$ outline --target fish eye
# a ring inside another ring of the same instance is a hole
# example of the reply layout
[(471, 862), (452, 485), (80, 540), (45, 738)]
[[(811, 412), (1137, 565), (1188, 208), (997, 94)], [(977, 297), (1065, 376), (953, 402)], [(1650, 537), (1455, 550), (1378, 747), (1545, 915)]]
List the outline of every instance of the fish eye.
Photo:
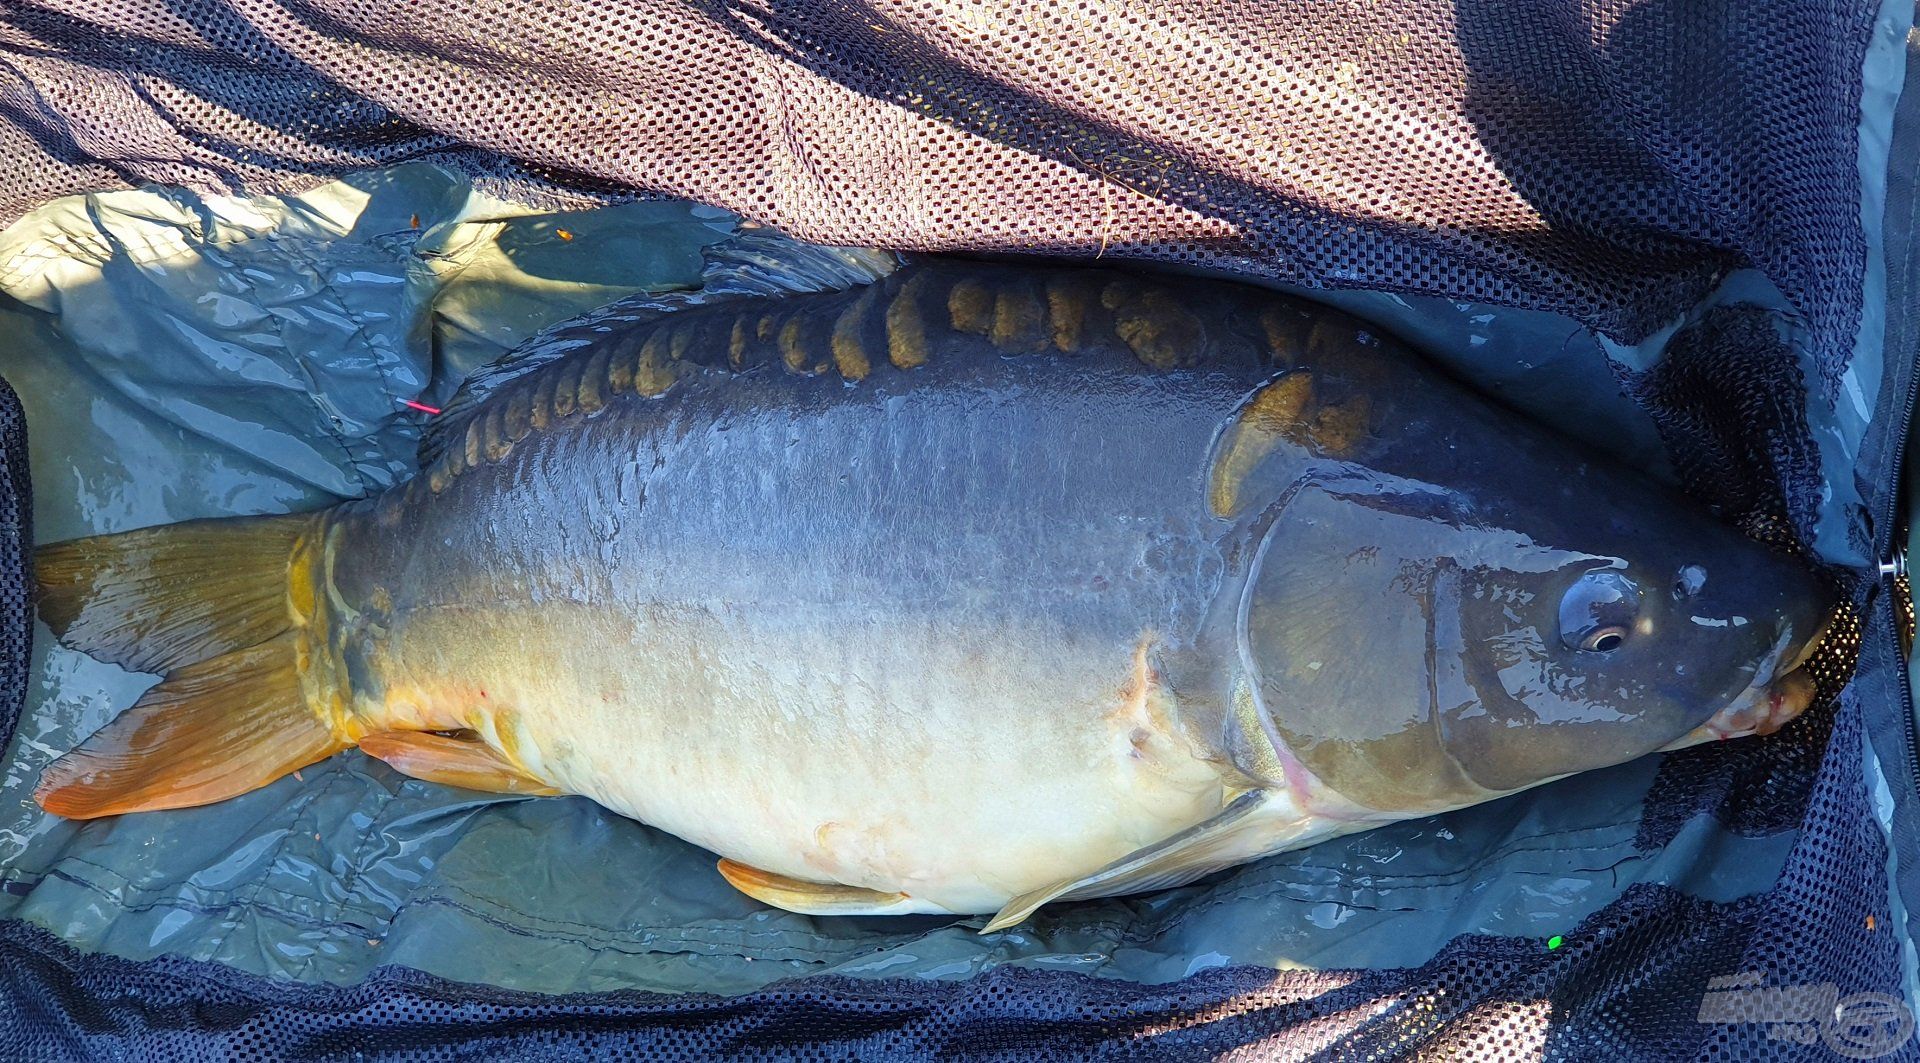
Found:
[(1569, 648), (1585, 652), (1606, 653), (1619, 649), (1629, 639), (1640, 605), (1640, 595), (1637, 586), (1623, 574), (1614, 570), (1596, 570), (1585, 573), (1568, 588), (1560, 604), (1559, 617), (1562, 642)]
[(1625, 642), (1627, 635), (1627, 629), (1617, 625), (1609, 625), (1589, 633), (1582, 642), (1581, 649), (1591, 652), (1609, 652), (1617, 648)]
[(1678, 600), (1685, 600), (1698, 595), (1706, 582), (1707, 572), (1702, 566), (1689, 564), (1681, 567), (1676, 574), (1672, 587), (1672, 596)]

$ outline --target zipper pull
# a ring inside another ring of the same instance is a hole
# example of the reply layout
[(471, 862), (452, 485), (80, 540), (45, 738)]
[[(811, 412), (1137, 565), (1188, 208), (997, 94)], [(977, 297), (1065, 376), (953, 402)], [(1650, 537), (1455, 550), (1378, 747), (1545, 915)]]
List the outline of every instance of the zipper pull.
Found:
[(1916, 629), (1920, 627), (1920, 612), (1917, 612), (1912, 585), (1908, 574), (1907, 555), (1905, 547), (1895, 544), (1891, 558), (1877, 565), (1881, 584), (1891, 583), (1894, 610), (1898, 623), (1901, 648), (1904, 657), (1911, 658), (1916, 636)]
[(1904, 547), (1896, 545), (1893, 549), (1892, 557), (1888, 560), (1880, 562), (1877, 568), (1879, 577), (1883, 582), (1891, 580), (1895, 581), (1904, 580), (1908, 575), (1907, 553)]

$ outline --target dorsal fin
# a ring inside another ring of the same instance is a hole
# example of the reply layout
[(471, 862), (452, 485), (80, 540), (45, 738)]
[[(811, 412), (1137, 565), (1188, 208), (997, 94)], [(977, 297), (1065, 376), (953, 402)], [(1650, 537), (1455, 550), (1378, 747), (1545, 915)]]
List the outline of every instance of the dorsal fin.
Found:
[(767, 228), (752, 228), (707, 249), (701, 284), (697, 289), (659, 293), (636, 293), (541, 331), (511, 351), (471, 373), (440, 414), (428, 421), (422, 434), (418, 467), (430, 469), (454, 440), (463, 443), (475, 413), (501, 386), (586, 347), (619, 328), (658, 318), (683, 309), (745, 298), (784, 296), (845, 289), (872, 283), (897, 270), (906, 260), (893, 252), (860, 248), (836, 248), (802, 243)]

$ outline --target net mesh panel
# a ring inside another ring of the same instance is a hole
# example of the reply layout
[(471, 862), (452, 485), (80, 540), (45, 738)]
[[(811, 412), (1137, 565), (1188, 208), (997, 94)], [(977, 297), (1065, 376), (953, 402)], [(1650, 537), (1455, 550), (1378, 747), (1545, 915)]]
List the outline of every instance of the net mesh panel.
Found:
[(6, 381), (0, 379), (0, 750), (10, 741), (27, 693), (32, 625), (27, 560), (31, 550), (31, 499), (28, 481), (24, 415), (19, 400)]
[(1132, 1052), (1152, 1058), (1208, 1058), (1265, 1044), (1297, 1057), (1321, 1051), (1336, 1059), (1390, 1059), (1410, 1046), (1471, 1048), (1517, 1059), (1606, 1048), (1648, 1058), (1678, 1058), (1700, 1045), (1699, 987), (1716, 975), (1715, 961), (1748, 948), (1766, 921), (1760, 904), (1713, 905), (1660, 887), (1635, 887), (1620, 901), (1571, 932), (1559, 950), (1510, 938), (1467, 937), (1418, 970), (1278, 973), (1220, 967), (1167, 986), (1149, 986), (1025, 968), (998, 968), (960, 983), (819, 977), (736, 997), (605, 994), (559, 999), (451, 984), (409, 970), (390, 970), (353, 987), (310, 987), (258, 979), (217, 966), (167, 958), (140, 965), (112, 957), (80, 955), (41, 931), (15, 923), (0, 929), (9, 978), (24, 1007), (0, 1018), (8, 1043), (28, 1057), (98, 1058), (103, 1049), (145, 1060), (355, 1058), (362, 1054), (426, 1060), (540, 1057), (564, 1047), (569, 1058), (888, 1058), (960, 1054), (1064, 1058)]
[(1138, 8), (1094, 0), (1049, 4), (944, 0), (616, 4), (350, 0), (54, 0), (0, 8), (0, 147), (14, 164), (0, 185), (0, 216), (16, 215), (56, 194), (151, 180), (219, 190), (293, 189), (356, 168), (425, 157), (545, 198), (581, 201), (623, 189), (684, 196), (729, 207), (815, 242), (981, 250), (1039, 250), (1203, 262), (1303, 283), (1422, 293), (1560, 311), (1630, 340), (1667, 321), (1730, 267), (1759, 266), (1804, 314), (1826, 368), (1836, 371), (1858, 317), (1861, 254), (1855, 166), (1861, 60), (1876, 4), (1861, 2), (1454, 2), (1398, 0), (1361, 8), (1306, 0), (1258, 5), (1178, 0)]
[[(721, 0), (649, 4), (332, 0), (52, 0), (0, 6), (0, 221), (59, 195), (158, 181), (214, 192), (292, 192), (365, 167), (424, 159), (463, 172), (491, 191), (555, 208), (644, 194), (714, 202), (816, 242), (959, 251), (1032, 251), (1203, 264), (1292, 282), (1429, 295), (1555, 311), (1629, 342), (1673, 320), (1733, 268), (1757, 267), (1785, 294), (1818, 372), (1805, 382), (1767, 320), (1737, 308), (1705, 316), (1658, 369), (1621, 383), (1654, 417), (1688, 486), (1756, 536), (1803, 543), (1821, 486), (1796, 397), (1834, 384), (1859, 321), (1864, 262), (1855, 166), (1862, 59), (1876, 4), (1787, 0), (1535, 0), (1525, 3), (1167, 3)], [(1729, 905), (1638, 885), (1550, 949), (1541, 940), (1459, 937), (1421, 969), (1334, 972), (1206, 971), (1168, 987), (1000, 968), (965, 982), (807, 980), (740, 997), (528, 996), (392, 970), (350, 988), (266, 982), (220, 966), (82, 955), (28, 925), (0, 923), (0, 1044), (24, 1058), (553, 1057), (966, 1054), (1384, 1058), (1455, 1047), (1493, 1058), (1826, 1058), (1860, 1049), (1836, 1024), (1701, 1021), (1702, 993), (1714, 977), (1752, 974), (1769, 986), (1829, 986), (1840, 997), (1898, 989), (1884, 875), (1887, 854), (1863, 788), (1859, 684), (1777, 735), (1667, 757), (1640, 840), (1656, 847), (1701, 814), (1744, 832), (1799, 831), (1776, 889)], [(10, 731), (24, 691), (24, 465), (18, 407), (0, 393), (0, 710)], [(1819, 666), (1823, 694), (1837, 690), (1863, 642), (1854, 616)], [(1871, 667), (1898, 668), (1889, 633), (1865, 629)]]
[[(1820, 488), (1819, 455), (1809, 435), (1799, 359), (1779, 334), (1770, 314), (1753, 306), (1716, 307), (1674, 336), (1661, 361), (1647, 372), (1619, 371), (1629, 395), (1651, 414), (1685, 489), (1749, 535), (1793, 552), (1812, 534)], [(1833, 714), (1817, 710), (1804, 715), (1767, 741), (1693, 748), (1667, 757), (1649, 793), (1637, 841), (1645, 849), (1664, 845), (1702, 808), (1712, 809), (1724, 826), (1738, 833), (1760, 835), (1791, 829), (1800, 823), (1832, 733)], [(1861, 615), (1850, 603), (1835, 617), (1820, 652), (1807, 663), (1823, 704), (1832, 702), (1853, 673), (1862, 637)]]

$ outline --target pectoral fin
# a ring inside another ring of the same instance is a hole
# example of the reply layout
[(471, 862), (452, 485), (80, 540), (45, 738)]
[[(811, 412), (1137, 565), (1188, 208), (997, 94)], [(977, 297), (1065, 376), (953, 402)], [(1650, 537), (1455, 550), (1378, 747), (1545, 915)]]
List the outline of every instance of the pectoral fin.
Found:
[(1247, 859), (1250, 831), (1273, 826), (1266, 818), (1255, 815), (1267, 805), (1270, 794), (1266, 789), (1255, 789), (1241, 795), (1210, 819), (1121, 858), (1083, 878), (1064, 880), (1011, 899), (980, 932), (987, 933), (1017, 925), (1046, 903), (1061, 900), (1137, 893), (1183, 885)]
[(542, 796), (556, 796), (562, 792), (531, 776), (482, 741), (424, 732), (381, 732), (362, 737), (357, 744), (362, 751), (413, 778), (477, 791)]
[(751, 898), (784, 910), (808, 915), (874, 915), (919, 912), (928, 910), (904, 893), (887, 893), (848, 885), (809, 882), (770, 872), (724, 858), (718, 861), (718, 870), (730, 885)]

